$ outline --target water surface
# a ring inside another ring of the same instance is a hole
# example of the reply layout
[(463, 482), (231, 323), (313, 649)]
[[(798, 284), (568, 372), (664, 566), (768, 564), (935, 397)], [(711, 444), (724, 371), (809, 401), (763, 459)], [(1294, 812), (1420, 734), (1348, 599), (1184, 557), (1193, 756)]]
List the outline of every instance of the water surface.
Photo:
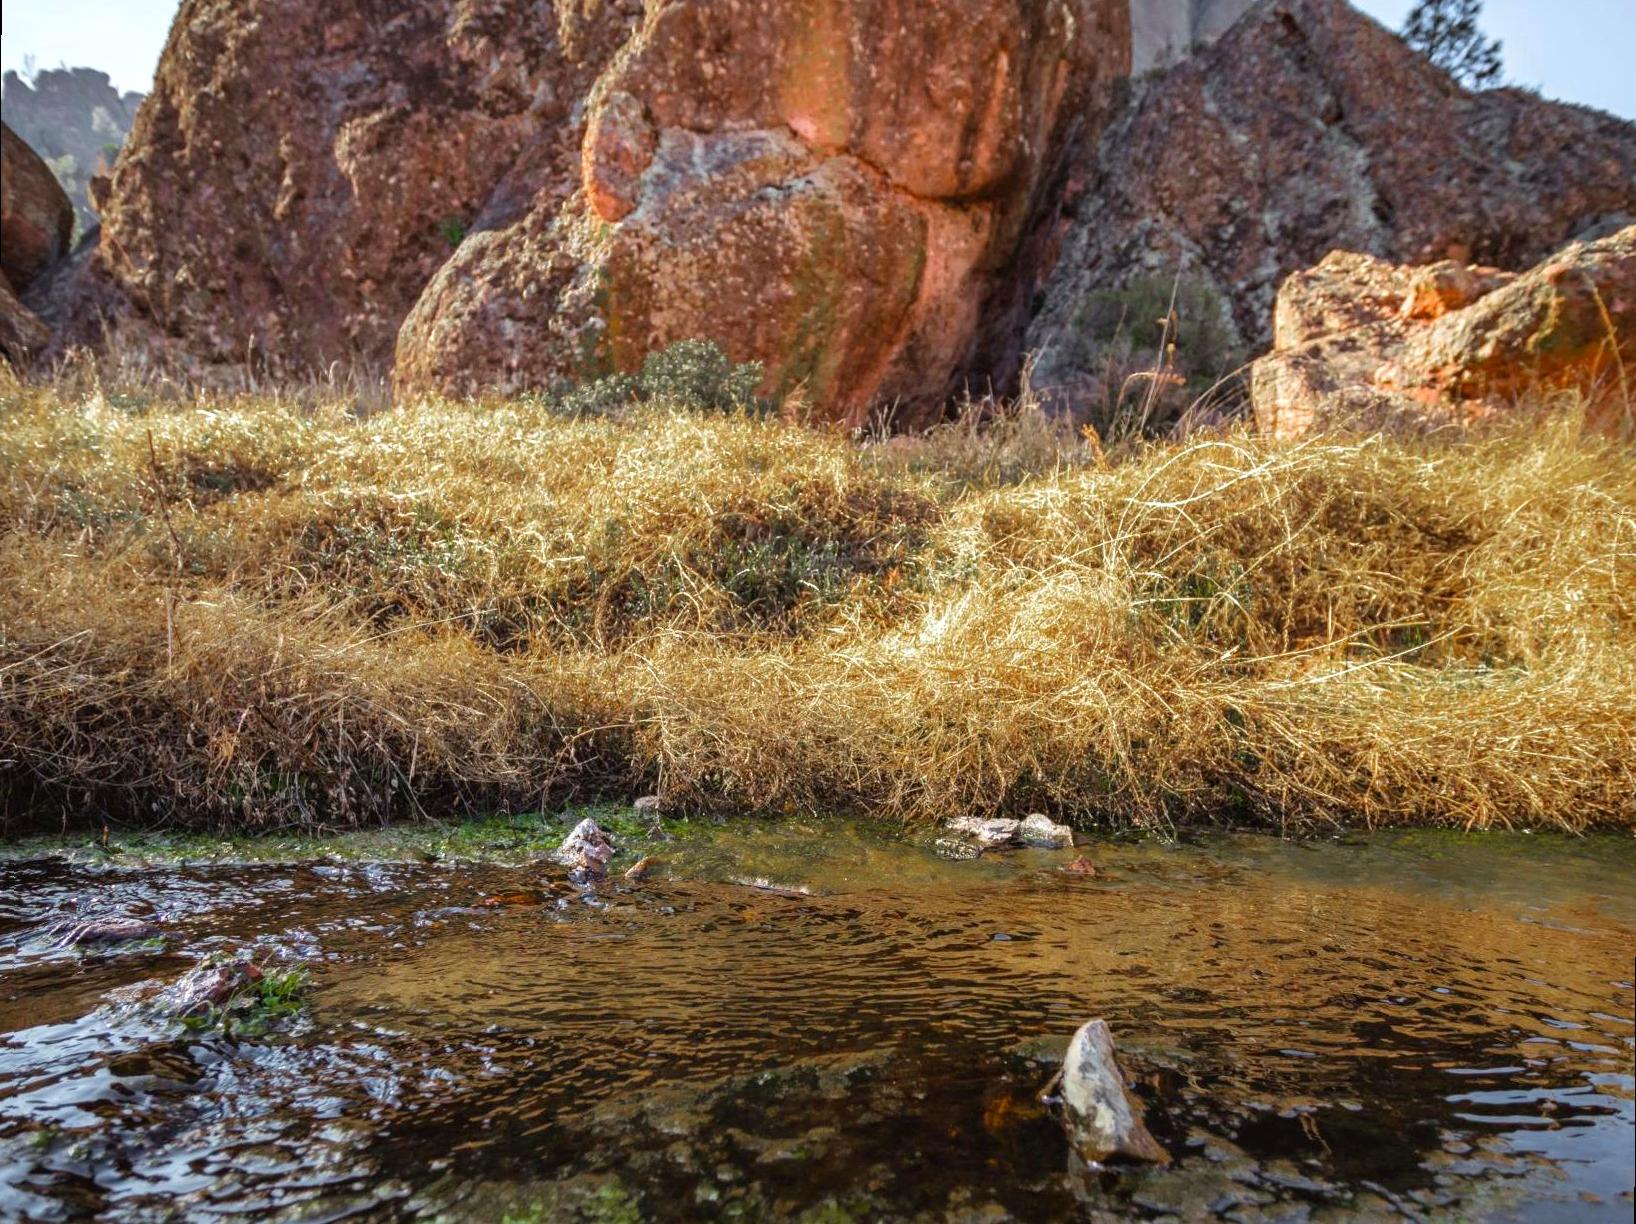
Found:
[[(1071, 853), (1030, 851), (965, 863), (842, 825), (790, 823), (753, 829), (690, 826), (656, 878), (581, 896), (547, 863), (333, 861), (122, 865), (88, 858), (0, 861), (0, 1218), (781, 1220), (1394, 1219), (1629, 1220), (1632, 1207), (1632, 956), (1636, 946), (1636, 841), (1402, 833), (1309, 843), (1226, 835), (1183, 846), (1117, 842), (1087, 848), (1103, 872), (1093, 880), (1061, 872)], [(1153, 1131), (1177, 1158), (1171, 1169), (1085, 1170), (1037, 1099), (1074, 1027), (1094, 1015), (1108, 1018)], [(225, 949), (312, 966), (305, 1018), (254, 1038), (188, 1031), (145, 1001), (205, 955)], [(98, 956), (57, 949), (42, 929), (70, 904), (151, 902), (167, 919), (166, 946)], [(481, 898), (522, 891), (544, 903), (483, 908)]]

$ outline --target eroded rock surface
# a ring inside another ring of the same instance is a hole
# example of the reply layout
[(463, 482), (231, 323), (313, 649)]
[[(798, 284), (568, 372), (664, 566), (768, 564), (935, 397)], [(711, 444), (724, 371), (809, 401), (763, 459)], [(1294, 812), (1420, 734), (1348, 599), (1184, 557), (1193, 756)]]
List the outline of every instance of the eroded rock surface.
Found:
[(110, 316), (128, 343), (184, 356), (201, 368), (246, 364), (303, 374), (335, 362), (377, 370), (389, 362), (399, 325), (431, 277), (470, 233), (510, 222), (541, 198), (559, 199), (573, 188), (579, 143), (577, 110), (590, 83), (636, 18), (640, 0), (551, 6), (532, 0), (417, 0), (385, 6), (370, 0), (263, 0), (185, 0), (149, 96), (100, 201), (103, 239), (71, 313), (70, 339), (94, 339)]
[(1276, 350), (1255, 363), (1251, 382), (1257, 424), (1275, 437), (1296, 437), (1318, 429), (1428, 428), (1493, 419), (1540, 391), (1572, 389), (1584, 395), (1591, 427), (1611, 433), (1628, 427), (1629, 372), (1636, 367), (1636, 225), (1605, 238), (1569, 246), (1522, 275), (1446, 261), (1420, 268), (1389, 264), (1366, 255), (1334, 252), (1313, 270), (1289, 278), (1278, 295)]
[(15, 293), (21, 293), (66, 255), (73, 227), (73, 209), (65, 193), (41, 157), (7, 125), (0, 122), (0, 268)]
[(737, 361), (761, 360), (770, 393), (803, 387), (811, 401), (837, 417), (860, 422), (873, 404), (938, 405), (966, 372), (992, 368), (1020, 333), (1029, 270), (1016, 257), (1050, 197), (1073, 134), (1098, 127), (1130, 59), (1125, 0), (800, 0), (670, 0), (658, 5), (596, 84), (580, 169), (584, 189), (565, 205), (543, 198), (524, 216), (461, 249), (424, 295), (399, 336), (396, 381), (404, 392), (514, 390), (604, 370), (636, 368), (646, 353), (679, 339), (714, 339)]
[(1074, 218), (1027, 344), (1043, 353), (1034, 381), (1072, 401), (1095, 390), (1104, 353), (1091, 325), (1106, 296), (1147, 279), (1165, 291), (1179, 274), (1199, 317), (1181, 319), (1180, 356), (1185, 363), (1190, 338), (1226, 326), (1239, 360), (1265, 349), (1271, 338), (1274, 298), (1283, 278), (1342, 248), (1393, 262), (1425, 264), (1447, 259), (1513, 270), (1527, 267), (1595, 225), (1611, 228), (1636, 212), (1636, 124), (1513, 89), (1468, 93), (1382, 26), (1340, 0), (1261, 0), (1213, 45), (1164, 74), (1135, 83), (1132, 101), (1095, 150), (1074, 167), (1080, 194), (1065, 201)]

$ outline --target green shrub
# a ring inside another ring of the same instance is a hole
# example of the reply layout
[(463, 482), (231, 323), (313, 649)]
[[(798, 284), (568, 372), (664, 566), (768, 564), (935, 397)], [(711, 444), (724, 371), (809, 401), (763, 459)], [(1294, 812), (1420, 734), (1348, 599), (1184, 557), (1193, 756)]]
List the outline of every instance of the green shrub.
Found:
[(563, 413), (573, 416), (610, 415), (636, 404), (655, 404), (703, 412), (771, 411), (773, 404), (757, 396), (765, 368), (758, 362), (735, 364), (713, 340), (680, 340), (647, 355), (639, 374), (615, 373), (572, 389), (557, 401)]

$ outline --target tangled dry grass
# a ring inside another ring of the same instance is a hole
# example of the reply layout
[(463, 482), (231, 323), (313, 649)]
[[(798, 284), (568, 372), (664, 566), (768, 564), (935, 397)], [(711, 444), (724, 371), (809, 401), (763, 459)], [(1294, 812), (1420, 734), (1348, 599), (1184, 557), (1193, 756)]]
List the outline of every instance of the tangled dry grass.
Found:
[(960, 811), (1046, 810), (1087, 823), (1254, 822), (1302, 826), (1413, 823), (1579, 828), (1636, 824), (1636, 470), (1630, 445), (1583, 438), (1569, 415), (1549, 427), (1441, 441), (1358, 439), (1278, 446), (1235, 431), (1103, 455), (1098, 447), (1035, 416), (873, 445), (775, 420), (647, 407), (626, 420), (566, 420), (543, 405), (423, 405), (375, 415), (251, 397), (179, 405), (120, 398), (93, 388), (11, 388), (0, 392), (0, 781), (11, 827), (50, 813), (258, 829), (515, 808), (658, 787), (679, 804), (764, 810), (845, 808), (916, 822)]

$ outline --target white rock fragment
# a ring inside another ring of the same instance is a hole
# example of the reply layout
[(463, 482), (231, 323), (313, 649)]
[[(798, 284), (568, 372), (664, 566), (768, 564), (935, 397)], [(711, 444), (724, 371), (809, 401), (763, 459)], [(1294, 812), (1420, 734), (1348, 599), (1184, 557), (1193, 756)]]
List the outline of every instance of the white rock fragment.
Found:
[(1093, 1019), (1079, 1028), (1068, 1048), (1059, 1078), (1052, 1083), (1060, 1088), (1063, 1124), (1074, 1147), (1085, 1160), (1098, 1165), (1116, 1156), (1167, 1165), (1171, 1158), (1145, 1126), (1141, 1104), (1130, 1095), (1118, 1065), (1109, 1028), (1103, 1019)]
[(975, 843), (985, 849), (993, 849), (1016, 844), (1021, 822), (1013, 819), (1001, 818), (986, 819), (968, 816), (951, 818), (945, 825), (945, 830)]

